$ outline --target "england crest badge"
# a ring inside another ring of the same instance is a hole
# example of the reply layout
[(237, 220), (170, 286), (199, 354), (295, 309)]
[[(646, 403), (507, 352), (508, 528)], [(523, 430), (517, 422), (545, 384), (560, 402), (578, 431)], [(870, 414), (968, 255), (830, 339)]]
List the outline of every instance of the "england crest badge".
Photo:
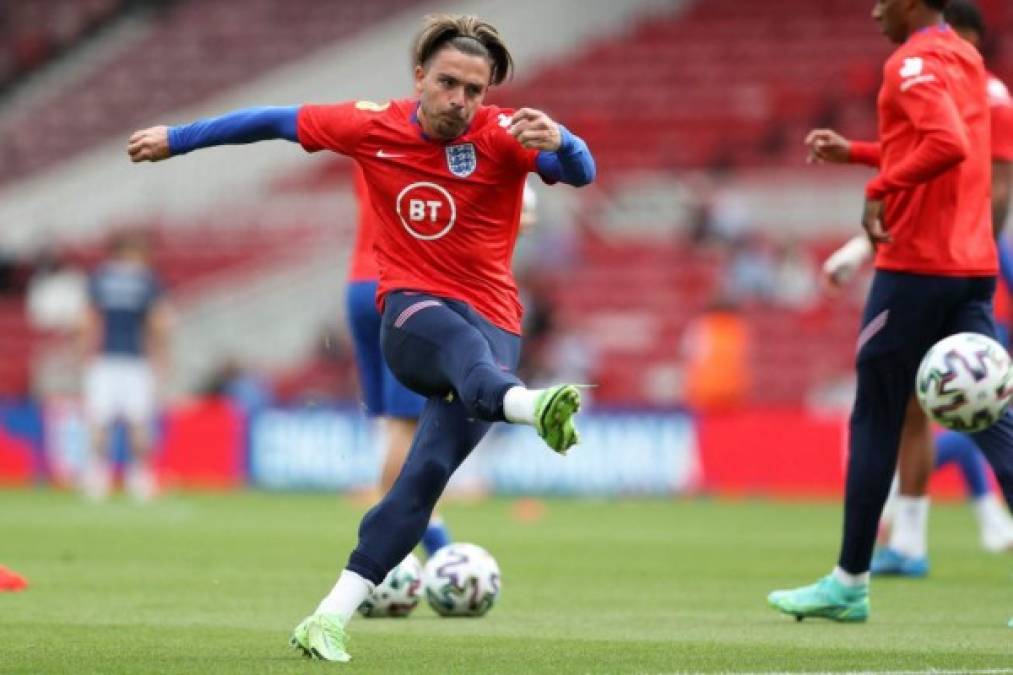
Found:
[(462, 144), (448, 146), (445, 148), (448, 167), (452, 174), (460, 178), (465, 178), (471, 175), (477, 169), (477, 156), (475, 147), (471, 142)]

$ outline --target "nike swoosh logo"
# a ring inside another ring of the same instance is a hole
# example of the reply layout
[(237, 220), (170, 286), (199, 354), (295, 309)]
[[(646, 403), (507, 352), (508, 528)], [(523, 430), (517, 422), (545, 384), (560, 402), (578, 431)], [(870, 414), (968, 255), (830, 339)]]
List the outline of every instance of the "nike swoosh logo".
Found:
[(402, 154), (393, 154), (385, 152), (383, 149), (377, 150), (376, 156), (379, 158), (402, 158), (406, 156)]

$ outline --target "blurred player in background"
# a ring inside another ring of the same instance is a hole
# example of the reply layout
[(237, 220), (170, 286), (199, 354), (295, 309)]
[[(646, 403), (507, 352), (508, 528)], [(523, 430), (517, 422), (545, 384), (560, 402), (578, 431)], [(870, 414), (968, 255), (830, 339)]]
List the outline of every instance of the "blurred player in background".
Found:
[[(1006, 507), (1000, 503), (990, 484), (987, 466), (972, 437), (948, 430), (932, 440), (932, 432), (916, 427), (929, 422), (916, 414), (906, 421), (900, 444), (897, 480), (884, 512), (885, 546), (876, 551), (871, 565), (871, 574), (894, 574), (919, 577), (927, 574), (929, 568), (927, 555), (928, 483), (932, 471), (956, 462), (964, 477), (978, 523), (982, 547), (991, 552), (1008, 551), (1013, 544), (1013, 522)], [(1013, 278), (1013, 266), (1008, 243), (1002, 234), (1008, 213), (1013, 161), (1013, 102), (1004, 84), (993, 75), (987, 74), (991, 124), (992, 190), (992, 217), (1000, 254), (1001, 277), (995, 300), (997, 316), (1000, 304), (1007, 305), (1010, 286), (1006, 280)], [(864, 235), (850, 241), (827, 259), (823, 272), (829, 284), (836, 286), (847, 282), (872, 254), (872, 247)], [(984, 20), (977, 6), (969, 0), (950, 0), (944, 13), (945, 20), (958, 34), (980, 50), (985, 34)], [(822, 144), (813, 154), (819, 159), (834, 162), (848, 159), (845, 139), (820, 130), (809, 138)], [(1009, 331), (999, 322), (999, 335), (1006, 339)]]
[[(924, 434), (928, 426), (913, 394), (917, 365), (930, 346), (946, 335), (966, 331), (996, 337), (991, 305), (999, 263), (991, 223), (990, 179), (991, 171), (989, 108), (986, 92), (986, 74), (980, 54), (943, 22), (944, 0), (878, 0), (871, 14), (887, 37), (900, 46), (887, 61), (878, 101), (879, 143), (839, 142), (839, 135), (817, 131), (809, 140), (816, 160), (843, 156), (881, 169), (867, 186), (862, 223), (876, 251), (876, 273), (866, 304), (857, 350), (857, 393), (851, 419), (843, 538), (838, 563), (831, 573), (813, 585), (770, 593), (768, 601), (774, 608), (798, 618), (821, 617), (839, 621), (865, 621), (869, 615), (869, 571), (881, 512), (890, 490), (903, 429)], [(1008, 505), (1013, 503), (1013, 413), (1007, 412), (997, 424), (973, 436), (994, 467)]]
[(537, 172), (545, 181), (582, 186), (594, 180), (595, 166), (586, 144), (540, 111), (523, 108), (513, 112), (482, 104), (489, 87), (500, 84), (512, 71), (512, 58), (495, 28), (474, 16), (433, 15), (427, 18), (413, 49), (414, 99), (242, 110), (172, 129), (160, 125), (133, 133), (127, 151), (134, 162), (161, 160), (204, 147), (277, 139), (299, 142), (307, 151), (331, 150), (352, 157), (364, 171), (372, 210), (378, 219), (375, 251), (379, 273), (378, 301), (384, 311), (380, 338), (384, 357), (398, 380), (428, 398), (408, 457), (390, 492), (361, 521), (357, 546), (331, 592), (296, 629), (290, 643), (308, 656), (346, 662), (345, 625), (375, 586), (418, 544), (448, 479), (497, 420), (531, 425), (553, 451), (564, 453), (579, 440), (573, 419), (580, 406), (580, 392), (574, 385), (557, 385), (543, 390), (529, 389), (513, 374), (519, 357), (521, 309), (510, 263), (518, 231), (524, 181), (528, 173)]
[(87, 365), (83, 383), (85, 409), (90, 428), (91, 446), (84, 468), (81, 487), (87, 497), (97, 500), (107, 497), (112, 487), (112, 469), (109, 450), (111, 430), (118, 420), (126, 425), (130, 455), (125, 480), (126, 489), (138, 500), (152, 499), (158, 487), (150, 464), (157, 402), (157, 387), (168, 371), (170, 310), (160, 285), (148, 262), (148, 242), (142, 233), (130, 232), (112, 238), (108, 259), (99, 266), (89, 281), (89, 305), (84, 315), (81, 338)]

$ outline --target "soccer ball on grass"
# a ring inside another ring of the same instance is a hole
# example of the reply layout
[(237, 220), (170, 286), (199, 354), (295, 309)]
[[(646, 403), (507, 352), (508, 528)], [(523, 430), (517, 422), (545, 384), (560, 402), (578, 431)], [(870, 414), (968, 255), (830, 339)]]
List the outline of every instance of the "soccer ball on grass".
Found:
[(497, 563), (486, 550), (474, 544), (454, 543), (440, 549), (426, 563), (423, 574), (426, 597), (432, 608), (442, 616), (480, 617), (486, 614), (496, 601), (500, 592), (500, 571)]
[(363, 616), (371, 618), (384, 617), (407, 617), (420, 602), (422, 586), (422, 566), (416, 556), (410, 553), (403, 561), (396, 566), (374, 590), (372, 594), (357, 609)]

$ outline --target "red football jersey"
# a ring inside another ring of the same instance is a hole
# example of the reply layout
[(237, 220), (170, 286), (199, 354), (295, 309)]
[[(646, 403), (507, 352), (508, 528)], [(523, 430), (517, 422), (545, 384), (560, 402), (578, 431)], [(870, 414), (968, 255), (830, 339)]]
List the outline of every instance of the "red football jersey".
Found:
[(984, 65), (976, 49), (945, 26), (917, 32), (888, 59), (878, 100), (881, 172), (866, 188), (869, 198), (884, 200), (884, 221), (894, 241), (877, 247), (876, 267), (881, 269), (947, 276), (989, 276), (997, 273), (997, 254), (992, 234), (990, 204), (991, 175), (990, 126)]
[(375, 251), (379, 274), (378, 304), (382, 307), (384, 295), (393, 290), (413, 290), (466, 302), (494, 325), (519, 335), (522, 310), (510, 265), (517, 233), (525, 175), (536, 170), (537, 150), (526, 150), (506, 131), (513, 111), (483, 105), (464, 134), (451, 142), (434, 141), (423, 134), (416, 118), (417, 100), (399, 100), (380, 105), (366, 101), (327, 105), (305, 105), (298, 113), (298, 139), (307, 151), (331, 150), (349, 156), (361, 166), (368, 187), (369, 201), (377, 219)]
[(354, 185), (358, 210), (358, 214), (356, 236), (349, 267), (348, 281), (352, 282), (365, 281), (375, 281), (378, 277), (378, 270), (373, 251), (377, 218), (373, 211), (369, 198), (368, 187), (361, 169), (357, 164), (354, 173)]
[(1013, 161), (1013, 98), (1004, 83), (992, 74), (988, 74), (987, 89), (991, 114), (992, 134), (992, 160)]
[[(1004, 83), (992, 74), (987, 72), (987, 88), (991, 128), (991, 152), (993, 160), (1013, 161), (1013, 99)], [(880, 144), (852, 140), (851, 144), (849, 161), (879, 167), (881, 159), (881, 151)]]

